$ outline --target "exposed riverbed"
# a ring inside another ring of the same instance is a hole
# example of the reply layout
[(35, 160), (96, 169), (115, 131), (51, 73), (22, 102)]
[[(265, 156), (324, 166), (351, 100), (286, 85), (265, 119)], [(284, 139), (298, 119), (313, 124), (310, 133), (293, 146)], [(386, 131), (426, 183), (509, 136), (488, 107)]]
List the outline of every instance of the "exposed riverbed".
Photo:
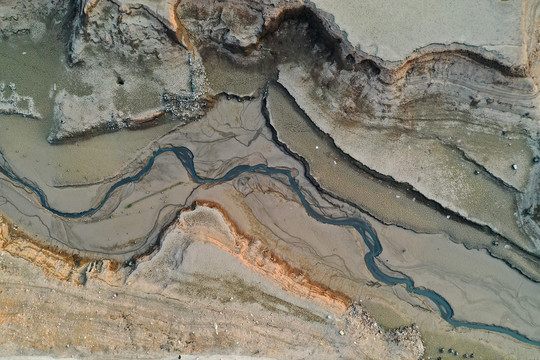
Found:
[[(334, 103), (343, 79), (366, 80), (382, 98), (375, 108), (394, 96), (390, 85), (375, 83), (376, 66), (370, 63), (356, 68), (340, 63), (338, 51), (312, 12), (295, 11), (255, 47), (239, 35), (245, 50), (231, 53), (214, 39), (208, 45), (201, 34), (202, 57), (179, 37), (161, 36), (159, 27), (173, 27), (177, 15), (165, 20), (163, 8), (131, 7), (135, 21), (120, 7), (103, 2), (94, 11), (144, 29), (168, 51), (158, 52), (155, 42), (110, 44), (127, 35), (121, 32), (102, 33), (97, 23), (88, 25), (88, 44), (73, 43), (78, 37), (51, 23), (38, 42), (32, 34), (0, 42), (0, 79), (8, 96), (11, 91), (34, 100), (36, 115), (0, 114), (0, 256), (26, 260), (62, 281), (60, 285), (36, 276), (36, 287), (65, 287), (66, 294), (77, 296), (79, 285), (87, 298), (99, 302), (94, 290), (125, 298), (125, 307), (141, 295), (148, 304), (165, 300), (172, 315), (179, 303), (186, 314), (195, 311), (186, 304), (198, 301), (183, 293), (183, 286), (208, 297), (210, 317), (225, 313), (226, 321), (213, 320), (209, 329), (191, 327), (206, 334), (193, 341), (211, 352), (226, 349), (238, 355), (254, 354), (259, 338), (235, 332), (233, 298), (240, 297), (269, 326), (258, 328), (261, 334), (273, 334), (278, 344), (287, 340), (273, 332), (270, 317), (275, 314), (280, 327), (296, 329), (310, 323), (307, 333), (289, 343), (291, 354), (305, 355), (296, 343), (317, 341), (310, 350), (336, 359), (341, 351), (349, 358), (437, 356), (439, 348), (448, 346), (479, 358), (531, 357), (540, 347), (539, 267), (534, 240), (519, 221), (520, 201), (531, 201), (535, 178), (535, 131), (519, 133), (519, 127), (531, 123), (535, 113), (516, 114), (536, 101), (537, 93), (513, 78), (516, 102), (509, 134), (500, 135), (496, 121), (487, 122), (485, 132), (477, 124), (453, 131), (446, 125), (438, 127), (423, 119), (422, 101), (433, 105), (431, 95), (402, 106), (405, 116), (420, 116), (394, 128), (386, 116), (382, 127), (366, 124), (378, 118), (367, 110), (356, 119), (332, 119), (343, 109)], [(431, 159), (436, 148), (448, 156), (446, 164), (474, 185), (463, 199), (430, 192), (439, 185), (419, 186), (400, 180), (386, 150), (396, 147), (395, 158), (402, 158), (407, 135), (411, 157)], [(113, 120), (71, 135), (52, 146), (50, 133), (64, 121), (92, 123), (92, 111), (73, 110), (95, 108), (96, 118)], [(451, 98), (461, 99), (454, 83), (434, 116), (450, 113)], [(324, 122), (335, 124), (339, 137), (349, 129), (356, 141), (334, 142)], [(189, 340), (158, 349), (140, 339), (142, 348), (160, 353), (188, 348)], [(426, 75), (419, 70), (404, 87), (414, 98)], [(141, 55), (127, 64), (115, 58), (135, 43)], [(197, 13), (186, 4), (170, 10), (185, 15), (190, 30)], [(21, 349), (4, 347), (10, 354), (31, 354), (38, 346), (25, 341)], [(275, 352), (270, 343), (262, 345), (261, 355), (284, 357), (288, 352)], [(23, 280), (0, 261), (10, 283)], [(462, 58), (466, 78), (476, 62)], [(74, 63), (74, 53), (82, 59), (94, 53), (96, 61)], [(500, 76), (496, 69), (489, 67), (477, 76)], [(310, 91), (326, 80), (326, 94)], [(227, 290), (239, 278), (244, 279), (233, 294)], [(249, 337), (245, 350), (233, 339)], [(472, 130), (474, 141), (455, 142), (456, 138), (467, 137)], [(499, 116), (506, 104), (498, 102), (493, 113)], [(16, 297), (21, 290), (9, 284), (9, 293)], [(467, 126), (477, 118), (460, 115)], [(518, 156), (511, 167), (498, 164)], [(155, 315), (138, 316), (142, 325)], [(116, 354), (112, 348), (101, 348), (101, 354)], [(498, 161), (485, 157), (488, 146)], [(68, 59), (65, 48), (68, 37), (72, 48)], [(85, 355), (85, 338), (76, 340)], [(96, 86), (103, 75), (104, 93)], [(132, 118), (142, 122), (130, 130)], [(175, 336), (159, 327), (159, 335)], [(66, 345), (56, 338), (53, 347)], [(219, 327), (230, 330), (230, 338)]]

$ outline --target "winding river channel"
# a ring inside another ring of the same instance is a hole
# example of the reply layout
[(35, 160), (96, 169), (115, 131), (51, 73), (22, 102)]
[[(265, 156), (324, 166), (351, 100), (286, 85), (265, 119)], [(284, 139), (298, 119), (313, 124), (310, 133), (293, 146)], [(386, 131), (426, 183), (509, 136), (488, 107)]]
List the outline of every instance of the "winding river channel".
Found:
[(448, 301), (434, 291), (419, 287), (415, 287), (414, 281), (406, 275), (399, 277), (388, 275), (381, 269), (376, 260), (383, 250), (381, 243), (369, 224), (357, 217), (332, 218), (323, 215), (316, 211), (313, 206), (309, 203), (289, 169), (276, 167), (271, 167), (264, 164), (235, 166), (224, 175), (217, 178), (206, 178), (199, 176), (195, 169), (193, 152), (186, 147), (180, 146), (178, 147), (160, 148), (153, 153), (144, 167), (135, 174), (121, 179), (110, 186), (101, 199), (94, 207), (78, 212), (66, 212), (53, 208), (49, 203), (45, 194), (39, 187), (28, 180), (20, 177), (8, 168), (0, 167), (0, 172), (12, 181), (23, 186), (37, 195), (42, 206), (53, 214), (66, 218), (80, 218), (94, 214), (104, 206), (114, 191), (123, 186), (141, 180), (152, 168), (156, 159), (162, 154), (173, 153), (188, 173), (192, 181), (198, 184), (215, 184), (230, 181), (245, 173), (255, 173), (269, 175), (280, 175), (286, 177), (290, 186), (297, 196), (308, 214), (319, 222), (334, 225), (352, 227), (360, 234), (369, 250), (365, 255), (365, 264), (373, 276), (379, 281), (389, 285), (404, 285), (408, 292), (426, 297), (436, 305), (443, 319), (453, 326), (492, 331), (508, 335), (520, 341), (540, 347), (540, 341), (530, 339), (516, 331), (500, 326), (456, 320), (454, 318), (454, 312)]

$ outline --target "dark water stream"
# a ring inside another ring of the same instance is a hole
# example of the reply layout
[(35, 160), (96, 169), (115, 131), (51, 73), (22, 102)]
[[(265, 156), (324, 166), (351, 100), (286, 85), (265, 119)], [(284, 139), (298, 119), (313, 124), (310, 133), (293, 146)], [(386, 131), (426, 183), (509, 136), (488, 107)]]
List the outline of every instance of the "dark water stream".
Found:
[(14, 182), (24, 186), (37, 195), (42, 206), (53, 214), (68, 218), (79, 218), (92, 215), (103, 207), (113, 192), (124, 185), (139, 181), (152, 167), (157, 157), (165, 153), (173, 153), (182, 164), (194, 182), (198, 184), (214, 184), (229, 181), (244, 173), (257, 173), (269, 175), (281, 175), (287, 178), (290, 186), (295, 191), (308, 214), (316, 220), (327, 224), (353, 227), (362, 237), (369, 250), (365, 255), (365, 263), (372, 275), (379, 281), (389, 285), (404, 285), (408, 292), (425, 297), (432, 301), (438, 308), (442, 318), (453, 326), (492, 331), (508, 335), (520, 341), (540, 347), (540, 341), (530, 339), (516, 331), (499, 326), (457, 320), (453, 318), (454, 312), (450, 304), (441, 296), (432, 290), (416, 287), (412, 279), (404, 275), (400, 277), (392, 276), (385, 273), (377, 263), (376, 259), (382, 252), (383, 248), (376, 234), (366, 222), (359, 218), (352, 217), (336, 218), (329, 218), (318, 213), (309, 203), (291, 173), (289, 169), (271, 167), (261, 164), (251, 166), (245, 165), (236, 166), (221, 177), (213, 179), (200, 177), (197, 173), (194, 166), (194, 155), (187, 147), (179, 147), (165, 148), (155, 151), (145, 166), (134, 175), (123, 178), (112, 185), (107, 191), (97, 205), (87, 210), (79, 212), (65, 212), (52, 208), (49, 204), (46, 196), (40, 188), (29, 181), (21, 178), (8, 169), (0, 166), (0, 172)]

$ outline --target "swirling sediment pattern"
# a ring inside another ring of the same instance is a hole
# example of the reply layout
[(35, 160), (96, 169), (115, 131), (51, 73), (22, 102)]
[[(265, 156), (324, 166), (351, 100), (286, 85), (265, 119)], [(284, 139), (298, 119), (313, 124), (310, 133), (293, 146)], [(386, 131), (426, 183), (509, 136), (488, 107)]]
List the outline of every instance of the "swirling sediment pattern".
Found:
[(377, 263), (376, 259), (382, 252), (383, 248), (376, 234), (366, 222), (359, 218), (354, 217), (348, 218), (329, 218), (317, 212), (307, 200), (289, 169), (272, 167), (262, 164), (252, 165), (240, 165), (233, 168), (221, 177), (213, 179), (199, 176), (195, 170), (193, 153), (186, 147), (161, 148), (154, 152), (145, 166), (134, 175), (123, 178), (112, 185), (107, 191), (97, 205), (87, 210), (79, 212), (65, 212), (52, 208), (49, 204), (46, 196), (41, 189), (28, 181), (19, 177), (11, 171), (0, 166), (0, 172), (12, 181), (22, 185), (37, 195), (42, 206), (55, 215), (67, 218), (79, 218), (92, 215), (103, 207), (113, 192), (124, 185), (141, 180), (144, 175), (150, 171), (157, 157), (165, 153), (173, 153), (183, 165), (192, 180), (198, 184), (215, 184), (232, 180), (245, 173), (257, 173), (269, 175), (281, 175), (287, 178), (290, 186), (298, 196), (307, 213), (319, 222), (333, 225), (353, 227), (362, 237), (369, 250), (364, 257), (367, 268), (378, 281), (390, 285), (404, 285), (408, 292), (414, 294), (426, 297), (436, 305), (442, 318), (453, 326), (490, 331), (505, 334), (525, 343), (540, 347), (540, 341), (530, 339), (516, 331), (500, 326), (455, 320), (453, 308), (440, 294), (428, 289), (415, 287), (413, 280), (407, 276), (397, 277), (386, 274)]

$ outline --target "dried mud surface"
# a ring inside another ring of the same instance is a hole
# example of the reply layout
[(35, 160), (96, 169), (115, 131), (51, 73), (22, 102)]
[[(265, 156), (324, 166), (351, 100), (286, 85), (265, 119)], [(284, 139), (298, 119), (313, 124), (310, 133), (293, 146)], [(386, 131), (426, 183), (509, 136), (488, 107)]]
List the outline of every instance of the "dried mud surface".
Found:
[[(512, 1), (482, 8), (491, 14), (480, 28), (466, 19), (473, 15), (465, 5), (440, 5), (428, 9), (433, 18), (462, 14), (434, 28), (402, 16), (384, 34), (376, 29), (388, 3), (339, 4), (336, 8), (326, 1), (240, 0), (219, 1), (156, 1), (104, 0), (0, 2), (0, 330), (0, 357), (62, 358), (243, 359), (427, 359), (463, 357), (486, 359), (520, 359), (537, 357), (540, 341), (540, 232), (538, 68), (539, 4), (534, 1)], [(494, 33), (485, 30), (504, 13), (508, 20)], [(356, 16), (372, 15), (360, 31), (353, 26)], [(392, 35), (401, 25), (400, 36), (410, 35), (405, 42)]]

